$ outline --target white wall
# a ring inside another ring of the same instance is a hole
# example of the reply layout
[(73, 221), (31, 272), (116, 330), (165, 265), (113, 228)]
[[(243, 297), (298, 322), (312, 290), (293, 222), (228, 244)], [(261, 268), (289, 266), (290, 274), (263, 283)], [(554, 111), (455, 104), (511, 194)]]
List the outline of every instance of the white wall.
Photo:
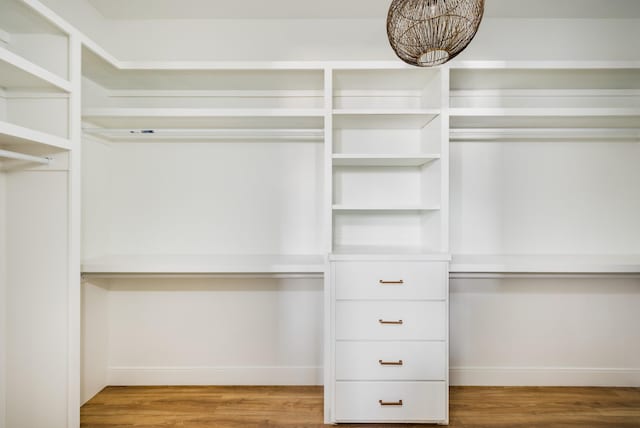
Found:
[[(379, 19), (233, 20), (105, 20), (84, 0), (44, 0), (44, 2), (118, 58), (124, 60), (152, 60), (156, 59), (191, 60), (363, 60), (394, 59), (386, 35), (385, 15)], [(640, 54), (640, 47), (628, 41), (640, 38), (640, 26), (638, 20), (616, 19), (520, 19), (486, 18), (470, 48), (461, 55), (460, 59), (528, 60), (533, 59), (574, 59), (578, 60), (637, 59)]]
[(640, 144), (622, 142), (554, 142), (532, 143), (517, 142), (507, 143), (466, 142), (451, 144), (451, 246), (453, 254), (640, 254), (640, 187), (640, 170), (637, 165), (640, 158)]
[[(304, 142), (277, 143), (261, 142), (211, 143), (184, 143), (144, 143), (113, 144), (107, 157), (104, 149), (89, 144), (85, 162), (88, 170), (85, 174), (85, 244), (88, 252), (95, 253), (100, 243), (109, 243), (101, 254), (318, 254), (321, 247), (322, 143)], [(104, 183), (105, 174), (110, 183)]]
[(111, 216), (110, 185), (112, 175), (111, 150), (109, 145), (84, 136), (82, 151), (82, 212), (83, 216), (82, 229), (82, 247), (83, 258), (101, 256), (109, 248)]
[(472, 385), (574, 385), (597, 386), (640, 386), (640, 312), (640, 278), (533, 278), (515, 279), (457, 279), (451, 281), (451, 343), (450, 364), (453, 384)]
[(108, 307), (109, 371), (109, 385), (130, 384), (281, 384), (320, 384), (322, 377), (322, 281), (317, 279), (184, 279), (179, 281), (168, 279), (114, 280), (110, 286)]
[[(235, 21), (180, 20), (164, 21), (113, 21), (114, 30), (110, 42), (114, 53), (119, 59), (136, 60), (167, 59), (188, 60), (391, 60), (395, 58), (387, 39), (385, 21), (381, 20), (279, 20), (263, 21), (257, 20)], [(637, 59), (640, 54), (640, 47), (628, 42), (640, 38), (640, 24), (636, 20), (500, 19), (486, 19), (472, 44), (459, 59), (494, 59), (501, 60), (560, 59), (593, 60), (616, 59)]]

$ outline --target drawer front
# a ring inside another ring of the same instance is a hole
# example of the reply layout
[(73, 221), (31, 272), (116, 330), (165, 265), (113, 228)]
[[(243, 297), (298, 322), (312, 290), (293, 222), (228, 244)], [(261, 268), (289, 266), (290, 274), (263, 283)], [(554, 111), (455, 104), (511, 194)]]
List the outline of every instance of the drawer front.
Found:
[(446, 302), (387, 302), (337, 301), (336, 306), (336, 340), (439, 340), (444, 341), (446, 337)]
[(442, 381), (446, 380), (446, 342), (336, 342), (336, 380), (371, 380)]
[(447, 390), (445, 382), (337, 382), (335, 394), (335, 417), (338, 422), (442, 422), (446, 420)]
[(382, 299), (386, 300), (401, 299), (444, 300), (446, 296), (446, 286), (448, 278), (447, 264), (440, 262), (334, 262), (336, 299)]

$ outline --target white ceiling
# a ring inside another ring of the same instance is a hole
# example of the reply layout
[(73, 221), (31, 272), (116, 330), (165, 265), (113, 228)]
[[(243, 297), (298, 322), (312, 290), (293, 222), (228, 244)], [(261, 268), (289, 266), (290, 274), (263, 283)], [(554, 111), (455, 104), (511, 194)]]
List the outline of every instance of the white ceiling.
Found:
[[(274, 19), (290, 18), (292, 19), (371, 18), (385, 17), (391, 0), (87, 0), (105, 17), (111, 19)], [(493, 17), (555, 18), (640, 18), (640, 0), (486, 0), (486, 16)]]

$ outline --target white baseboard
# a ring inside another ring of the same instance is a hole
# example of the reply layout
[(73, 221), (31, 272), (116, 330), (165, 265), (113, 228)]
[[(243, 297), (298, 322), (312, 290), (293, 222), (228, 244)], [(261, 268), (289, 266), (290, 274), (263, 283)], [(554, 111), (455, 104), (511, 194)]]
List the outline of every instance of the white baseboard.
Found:
[(108, 372), (108, 384), (112, 386), (147, 386), (168, 385), (172, 386), (181, 385), (322, 385), (323, 379), (323, 367), (109, 367)]
[(605, 387), (640, 387), (640, 369), (594, 368), (539, 367), (524, 367), (520, 368), (504, 367), (451, 367), (450, 372), (450, 385), (479, 386), (582, 386)]
[[(323, 385), (323, 367), (110, 367), (108, 371), (108, 385), (119, 386), (192, 385)], [(640, 387), (640, 369), (543, 367), (452, 367), (450, 371), (450, 385), (481, 386), (583, 386), (606, 387)]]

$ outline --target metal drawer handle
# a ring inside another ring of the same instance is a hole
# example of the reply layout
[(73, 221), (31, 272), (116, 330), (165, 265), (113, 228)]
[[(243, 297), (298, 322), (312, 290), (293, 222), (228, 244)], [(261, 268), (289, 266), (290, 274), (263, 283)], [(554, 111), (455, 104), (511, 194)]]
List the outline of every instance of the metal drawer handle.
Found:
[(403, 366), (403, 360), (398, 360), (397, 362), (393, 362), (387, 361), (379, 360), (379, 364), (385, 366)]
[(396, 402), (386, 402), (382, 400), (379, 400), (379, 404), (382, 406), (403, 406), (403, 400), (399, 400)]
[(404, 324), (404, 321), (402, 320), (392, 321), (388, 321), (381, 319), (379, 319), (379, 323), (383, 325), (400, 325)]
[(404, 280), (393, 281), (379, 280), (379, 283), (382, 285), (402, 285), (404, 284)]

